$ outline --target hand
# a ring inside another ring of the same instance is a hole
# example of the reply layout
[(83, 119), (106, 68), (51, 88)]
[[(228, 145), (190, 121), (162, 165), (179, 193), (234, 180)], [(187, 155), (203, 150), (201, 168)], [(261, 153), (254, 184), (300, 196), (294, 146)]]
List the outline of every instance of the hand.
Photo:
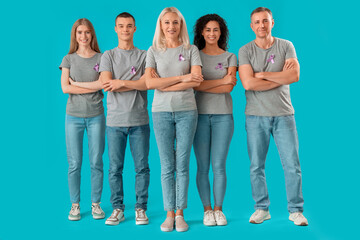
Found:
[(264, 73), (262, 72), (257, 72), (259, 73), (255, 73), (254, 76), (255, 78), (264, 79)]
[(156, 69), (152, 69), (151, 72), (151, 77), (154, 78), (159, 78), (159, 77), (156, 71), (154, 70)]
[(124, 87), (125, 83), (124, 85), (124, 80), (111, 80), (107, 82), (106, 81), (103, 85), (103, 88), (105, 92), (110, 91), (114, 91), (122, 87)]
[(189, 73), (191, 74), (184, 75), (181, 81), (182, 82), (186, 83), (187, 82), (197, 82), (201, 83), (204, 80), (202, 75), (201, 74), (193, 73)]
[(236, 77), (232, 75), (228, 74), (229, 75), (226, 75), (223, 79), (225, 85), (228, 84), (230, 84), (234, 86), (236, 85), (237, 81)]
[(285, 61), (284, 68), (283, 66), (283, 71), (286, 70), (288, 70), (294, 68), (294, 66), (295, 66), (293, 61)]
[(73, 81), (69, 76), (69, 83), (72, 85), (76, 85), (75, 82), (76, 81)]

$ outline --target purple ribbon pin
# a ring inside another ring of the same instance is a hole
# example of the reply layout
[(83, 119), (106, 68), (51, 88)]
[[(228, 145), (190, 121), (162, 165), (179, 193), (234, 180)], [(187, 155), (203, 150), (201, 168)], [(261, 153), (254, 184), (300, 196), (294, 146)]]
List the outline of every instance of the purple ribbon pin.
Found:
[(271, 55), (270, 56), (268, 60), (267, 58), (267, 62), (270, 62), (270, 60), (273, 65), (274, 63), (274, 59), (275, 55), (273, 54)]
[(216, 67), (214, 68), (217, 69), (223, 70), (223, 66), (222, 63), (218, 63)]
[(179, 61), (185, 61), (185, 59), (183, 55), (181, 54), (179, 54)]
[(99, 64), (98, 63), (92, 68), (97, 72), (99, 72)]
[(131, 72), (134, 76), (136, 74), (136, 70), (134, 66), (132, 66), (131, 68)]

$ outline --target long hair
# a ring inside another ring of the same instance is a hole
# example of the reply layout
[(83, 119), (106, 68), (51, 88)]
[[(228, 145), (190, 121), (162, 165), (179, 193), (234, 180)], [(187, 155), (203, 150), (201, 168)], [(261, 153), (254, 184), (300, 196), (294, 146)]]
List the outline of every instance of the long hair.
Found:
[(205, 40), (202, 34), (203, 31), (207, 23), (211, 21), (215, 21), (219, 24), (221, 33), (220, 37), (218, 41), (218, 46), (222, 49), (226, 51), (228, 49), (228, 45), (229, 33), (227, 25), (224, 19), (218, 15), (216, 14), (208, 14), (199, 18), (196, 23), (194, 27), (194, 43), (198, 48), (200, 50), (204, 48), (206, 44)]
[(77, 51), (78, 49), (78, 44), (76, 40), (76, 31), (78, 27), (78, 26), (83, 25), (87, 26), (90, 29), (92, 37), (90, 44), (91, 49), (95, 51), (96, 52), (100, 53), (100, 51), (97, 40), (95, 30), (92, 24), (89, 20), (85, 18), (80, 18), (82, 19), (79, 19), (74, 23), (72, 27), (71, 34), (70, 47), (69, 54), (71, 54)]
[(190, 47), (190, 42), (186, 24), (185, 20), (183, 16), (177, 8), (173, 7), (168, 7), (164, 9), (163, 9), (159, 16), (157, 20), (155, 32), (153, 40), (153, 48), (156, 50), (166, 50), (166, 40), (163, 32), (161, 28), (161, 20), (166, 13), (176, 13), (180, 19), (182, 21), (180, 22), (181, 26), (179, 36), (179, 40), (183, 45), (185, 49), (189, 49)]

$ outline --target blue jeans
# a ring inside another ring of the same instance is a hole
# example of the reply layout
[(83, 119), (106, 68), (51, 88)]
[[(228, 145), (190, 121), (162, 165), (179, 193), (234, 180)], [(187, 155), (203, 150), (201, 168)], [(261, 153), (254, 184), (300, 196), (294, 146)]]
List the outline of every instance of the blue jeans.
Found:
[(65, 124), (66, 142), (67, 156), (69, 165), (68, 174), (68, 179), (71, 203), (80, 203), (80, 188), (81, 170), (83, 150), (83, 139), (85, 128), (87, 132), (88, 138), (89, 155), (91, 174), (91, 200), (94, 204), (100, 202), (103, 186), (103, 163), (102, 156), (104, 151), (105, 139), (105, 120), (104, 113), (98, 116), (89, 118), (82, 118), (66, 115)]
[(251, 164), (250, 167), (250, 174), (253, 198), (256, 203), (254, 208), (268, 210), (270, 202), (265, 177), (265, 162), (270, 140), (270, 135), (273, 135), (274, 140), (278, 150), (285, 175), (285, 179), (288, 207), (289, 212), (303, 212), (303, 203), (301, 170), (299, 160), (299, 147), (298, 138), (294, 115), (287, 116), (273, 117), (252, 116), (246, 115), (246, 125), (248, 149)]
[(107, 126), (108, 152), (110, 162), (109, 173), (109, 181), (111, 193), (110, 201), (111, 201), (113, 209), (120, 209), (124, 210), (125, 206), (123, 202), (124, 197), (123, 186), (123, 171), (127, 138), (129, 136), (130, 149), (134, 161), (135, 171), (136, 172), (135, 183), (136, 203), (135, 208), (139, 208), (147, 210), (148, 190), (150, 178), (150, 171), (148, 162), (150, 129), (148, 123), (147, 125), (128, 127), (113, 127)]
[(161, 178), (163, 197), (164, 207), (165, 211), (173, 211), (176, 209), (185, 209), (187, 206), (187, 200), (189, 181), (189, 164), (191, 149), (196, 129), (197, 121), (197, 110), (191, 111), (165, 112), (153, 112), (153, 120), (154, 130), (160, 157), (161, 167)]
[(211, 206), (210, 187), (209, 177), (210, 161), (211, 161), (213, 173), (213, 190), (215, 206), (222, 207), (226, 189), (226, 160), (234, 130), (233, 114), (198, 114), (198, 120), (197, 129), (194, 140), (194, 150), (197, 161), (197, 174), (196, 181), (199, 194), (204, 207)]

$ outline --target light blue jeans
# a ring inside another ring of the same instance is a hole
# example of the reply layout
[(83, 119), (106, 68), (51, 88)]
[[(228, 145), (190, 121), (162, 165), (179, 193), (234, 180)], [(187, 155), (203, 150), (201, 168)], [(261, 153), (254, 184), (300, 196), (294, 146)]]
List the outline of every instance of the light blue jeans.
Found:
[(233, 114), (198, 114), (198, 120), (197, 129), (194, 140), (194, 150), (197, 161), (197, 174), (196, 181), (199, 194), (204, 207), (211, 206), (210, 187), (209, 176), (210, 162), (211, 162), (213, 173), (213, 191), (215, 206), (222, 207), (226, 189), (226, 160), (234, 130)]
[(270, 135), (273, 135), (274, 140), (278, 150), (285, 175), (285, 179), (288, 207), (288, 212), (302, 212), (303, 210), (302, 180), (301, 171), (299, 160), (299, 147), (298, 138), (294, 115), (287, 116), (269, 117), (254, 116), (246, 115), (246, 125), (248, 149), (251, 164), (250, 167), (250, 175), (253, 199), (256, 202), (255, 209), (262, 209), (267, 210), (270, 204), (265, 175), (265, 162), (270, 140)]
[(163, 197), (164, 207), (165, 211), (173, 211), (176, 209), (185, 209), (187, 206), (187, 200), (189, 181), (189, 164), (191, 149), (196, 129), (198, 115), (196, 110), (191, 111), (165, 112), (153, 112), (153, 122), (155, 135), (159, 152), (161, 165), (161, 178)]
[(100, 202), (103, 186), (103, 163), (102, 156), (104, 151), (105, 139), (105, 120), (104, 114), (95, 117), (87, 118), (74, 117), (66, 114), (65, 124), (66, 142), (67, 156), (69, 165), (68, 174), (68, 181), (70, 193), (70, 199), (72, 203), (80, 203), (80, 190), (81, 170), (83, 150), (83, 138), (85, 129), (86, 129), (88, 138), (89, 155), (91, 174), (91, 200), (94, 204)]
[(148, 162), (150, 129), (148, 124), (144, 125), (131, 127), (113, 127), (107, 126), (108, 152), (110, 162), (109, 173), (109, 181), (111, 193), (111, 201), (113, 209), (120, 209), (124, 210), (125, 206), (123, 202), (124, 197), (123, 186), (123, 170), (128, 135), (129, 137), (130, 148), (134, 163), (136, 175), (135, 178), (135, 185), (136, 201), (135, 208), (139, 208), (147, 210), (148, 192), (150, 177), (150, 171)]

